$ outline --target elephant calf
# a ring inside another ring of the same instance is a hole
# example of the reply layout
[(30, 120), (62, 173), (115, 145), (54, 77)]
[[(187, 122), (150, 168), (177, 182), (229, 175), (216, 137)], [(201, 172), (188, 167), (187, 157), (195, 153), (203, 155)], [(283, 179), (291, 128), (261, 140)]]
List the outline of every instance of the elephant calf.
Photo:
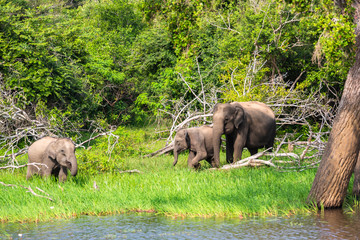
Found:
[(27, 180), (34, 174), (38, 174), (42, 176), (48, 176), (53, 175), (59, 178), (59, 181), (65, 181), (67, 178), (67, 170), (69, 169), (72, 176), (76, 176), (77, 172), (77, 162), (75, 154), (75, 146), (71, 139), (65, 138), (44, 137), (36, 141), (29, 147), (28, 154), (28, 163), (39, 163), (44, 164), (47, 166), (41, 165), (34, 166), (29, 164), (27, 171)]
[(182, 129), (178, 131), (175, 137), (174, 154), (174, 160), (173, 165), (175, 166), (178, 160), (178, 154), (183, 151), (189, 149), (188, 163), (188, 167), (197, 169), (202, 165), (198, 162), (205, 159), (207, 161), (214, 167), (215, 167), (213, 159), (213, 155), (214, 155), (212, 139), (213, 131), (212, 127), (208, 126), (202, 126), (200, 127), (195, 127), (186, 129)]

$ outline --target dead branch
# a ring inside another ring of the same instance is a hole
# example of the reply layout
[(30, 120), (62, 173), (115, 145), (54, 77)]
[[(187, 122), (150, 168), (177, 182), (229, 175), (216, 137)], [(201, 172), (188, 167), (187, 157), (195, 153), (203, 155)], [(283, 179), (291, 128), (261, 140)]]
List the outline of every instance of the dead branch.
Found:
[(43, 190), (38, 187), (36, 187), (36, 189), (48, 196), (51, 196)]
[(36, 193), (30, 186), (28, 187), (23, 186), (21, 185), (7, 184), (3, 182), (0, 181), (0, 184), (6, 187), (19, 187), (29, 190), (26, 192), (30, 192), (33, 195), (37, 197), (45, 198), (51, 201), (55, 201), (53, 199), (49, 197), (50, 195), (41, 189), (37, 187), (35, 188), (39, 191), (47, 195), (48, 196), (41, 195)]
[(168, 153), (172, 151), (173, 151), (174, 147), (174, 142), (172, 141), (171, 143), (163, 148), (156, 151), (152, 153), (146, 155), (143, 157), (151, 157), (164, 154)]
[[(45, 196), (37, 194), (29, 185), (29, 187), (21, 186), (20, 184), (20, 188), (21, 187), (28, 190), (28, 192), (29, 192), (33, 195), (38, 197), (45, 198), (51, 201), (54, 201), (52, 198), (48, 197), (49, 196), (47, 193), (48, 196)], [(44, 192), (42, 189), (41, 192)]]
[(19, 165), (9, 165), (2, 167), (0, 167), (0, 169), (5, 169), (9, 168), (16, 169), (29, 166), (34, 166), (39, 170), (41, 169), (37, 166), (45, 166), (47, 168), (49, 167), (45, 164), (41, 163), (27, 163), (29, 164)]
[(231, 164), (224, 165), (220, 168), (218, 169), (225, 170), (236, 168), (238, 168), (246, 166), (250, 166), (254, 163), (255, 164), (260, 164), (260, 163), (275, 167), (276, 166), (269, 161), (268, 161), (257, 159), (265, 155), (267, 151), (263, 151), (263, 152), (258, 153), (244, 159), (243, 159)]
[(142, 172), (136, 169), (132, 170), (119, 171), (120, 174), (125, 173), (140, 173), (138, 174), (142, 173)]
[(11, 184), (5, 184), (5, 183), (0, 181), (0, 184), (7, 187), (17, 187), (17, 185)]
[(80, 143), (75, 145), (77, 147), (75, 148), (82, 147), (83, 147), (84, 144), (89, 143), (89, 142), (98, 138), (102, 136), (111, 135), (111, 132), (103, 132), (105, 133), (101, 133), (84, 141)]

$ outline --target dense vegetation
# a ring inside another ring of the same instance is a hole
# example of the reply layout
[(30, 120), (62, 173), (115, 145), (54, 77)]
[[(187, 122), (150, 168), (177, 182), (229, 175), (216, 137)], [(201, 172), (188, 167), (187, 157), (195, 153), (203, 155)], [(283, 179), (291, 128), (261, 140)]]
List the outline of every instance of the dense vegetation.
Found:
[[(208, 1), (178, 0), (166, 1), (130, 0), (96, 1), (54, 1), (0, 0), (0, 76), (9, 91), (22, 91), (21, 103), (34, 115), (38, 112), (67, 117), (82, 127), (88, 127), (86, 121), (96, 119), (111, 124), (147, 124), (158, 116), (169, 118), (164, 112), (174, 109), (179, 101), (194, 99), (189, 87), (198, 95), (203, 88), (207, 101), (258, 100), (268, 102), (273, 102), (291, 93), (293, 98), (308, 98), (313, 92), (330, 100), (330, 106), (336, 106), (349, 68), (353, 60), (354, 35), (350, 8), (340, 13), (330, 1), (309, 2), (305, 1)], [(200, 104), (193, 107), (200, 110), (206, 107)]]

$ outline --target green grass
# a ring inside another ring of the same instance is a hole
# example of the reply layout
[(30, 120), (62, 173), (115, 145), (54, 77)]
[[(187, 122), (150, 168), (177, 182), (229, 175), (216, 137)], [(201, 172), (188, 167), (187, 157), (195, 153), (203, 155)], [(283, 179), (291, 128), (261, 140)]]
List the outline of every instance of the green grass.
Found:
[[(24, 189), (19, 187), (15, 188), (0, 186), (1, 191), (0, 200), (0, 221), (44, 221), (56, 218), (67, 218), (84, 214), (98, 215), (131, 211), (149, 211), (172, 216), (206, 216), (243, 217), (257, 215), (272, 215), (296, 213), (302, 213), (310, 211), (305, 203), (306, 198), (309, 191), (315, 174), (314, 170), (305, 171), (300, 173), (282, 173), (270, 168), (250, 168), (236, 169), (229, 171), (213, 171), (205, 169), (197, 172), (186, 168), (184, 154), (180, 163), (173, 169), (171, 156), (165, 156), (153, 158), (129, 159), (128, 164), (141, 171), (141, 174), (117, 173), (106, 173), (93, 176), (86, 176), (82, 173), (66, 182), (60, 184), (54, 179), (43, 179), (36, 177), (29, 181), (25, 181), (26, 169), (16, 170), (13, 174), (9, 171), (0, 171), (0, 177), (1, 181), (18, 185), (29, 186), (34, 190), (38, 187), (48, 193), (54, 201), (50, 201), (44, 198), (35, 197)], [(94, 190), (93, 185), (95, 180), (100, 190)], [(40, 191), (35, 192), (43, 195)]]
[[(122, 170), (133, 169), (141, 170), (141, 174), (120, 173), (116, 170), (111, 173), (100, 173), (92, 175), (85, 171), (80, 171), (77, 177), (68, 179), (66, 183), (58, 183), (54, 178), (44, 179), (34, 176), (30, 181), (26, 181), (26, 169), (6, 170), (0, 171), (0, 181), (10, 184), (29, 186), (39, 194), (45, 195), (36, 189), (37, 187), (45, 191), (54, 201), (34, 196), (21, 187), (7, 187), (0, 185), (0, 221), (9, 222), (47, 221), (58, 218), (70, 218), (85, 214), (92, 215), (99, 215), (137, 211), (147, 211), (175, 217), (191, 217), (195, 216), (208, 217), (212, 216), (223, 217), (239, 217), (279, 215), (283, 215), (312, 212), (316, 210), (306, 205), (306, 199), (309, 192), (317, 169), (298, 172), (280, 172), (273, 168), (266, 167), (233, 169), (228, 171), (209, 170), (209, 164), (202, 160), (203, 168), (199, 171), (189, 170), (186, 165), (187, 153), (181, 154), (176, 168), (172, 166), (173, 159), (172, 155), (166, 155), (150, 158), (145, 158), (133, 155), (120, 157), (120, 152), (112, 158), (119, 160)], [(82, 157), (85, 151), (93, 160), (98, 156), (100, 162), (104, 162), (104, 156), (99, 155), (99, 149), (95, 144), (91, 150), (78, 150), (77, 155)], [(144, 142), (143, 149), (157, 149), (163, 145), (149, 140)], [(351, 208), (354, 199), (349, 198), (346, 204)], [(98, 191), (93, 188), (94, 180), (99, 187)], [(18, 161), (26, 163), (26, 155)], [(224, 162), (225, 156), (222, 152), (221, 158)]]

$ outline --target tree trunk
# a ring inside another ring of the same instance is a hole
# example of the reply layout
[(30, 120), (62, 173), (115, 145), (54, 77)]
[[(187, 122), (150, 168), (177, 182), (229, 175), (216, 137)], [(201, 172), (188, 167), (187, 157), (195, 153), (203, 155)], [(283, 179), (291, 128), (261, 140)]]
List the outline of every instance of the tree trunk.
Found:
[[(354, 64), (348, 74), (342, 98), (341, 99), (337, 115), (335, 119), (328, 143), (321, 161), (308, 197), (308, 201), (313, 202), (319, 207), (334, 208), (341, 207), (345, 198), (350, 178), (354, 170), (360, 148), (360, 57), (359, 48), (360, 44), (359, 39), (359, 23), (357, 23), (356, 36), (356, 55)], [(360, 8), (360, 4), (354, 4), (357, 13)]]

